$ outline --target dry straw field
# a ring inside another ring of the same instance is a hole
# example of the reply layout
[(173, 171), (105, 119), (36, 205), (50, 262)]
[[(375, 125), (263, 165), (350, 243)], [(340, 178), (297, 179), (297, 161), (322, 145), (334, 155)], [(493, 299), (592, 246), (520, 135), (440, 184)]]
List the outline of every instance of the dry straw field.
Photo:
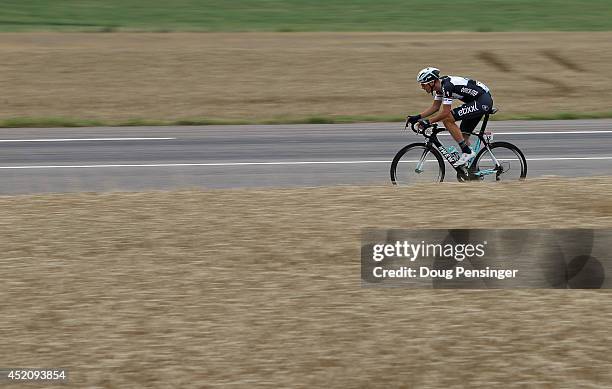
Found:
[[(575, 181), (546, 179), (503, 185), (455, 184), (428, 185), (398, 190), (390, 187), (348, 187), (292, 189), (50, 195), (0, 198), (2, 231), (0, 260), (3, 281), (0, 285), (3, 341), (0, 366), (68, 366), (73, 387), (119, 388), (136, 387), (289, 387), (296, 388), (331, 387), (387, 388), (392, 387), (544, 387), (548, 388), (605, 387), (611, 382), (612, 347), (610, 292), (604, 291), (533, 290), (449, 291), (360, 288), (359, 241), (361, 227), (464, 227), (463, 217), (468, 213), (478, 227), (612, 227), (612, 180), (595, 178)], [(469, 202), (464, 209), (443, 201), (435, 213), (415, 205), (415, 198), (454, 196), (460, 187), (464, 198), (487, 200)]]
[(612, 82), (607, 75), (612, 61), (611, 32), (569, 33), (563, 32), (513, 33), (120, 33), (104, 34), (82, 33), (3, 33), (0, 42), (0, 79), (2, 86), (0, 119), (16, 117), (65, 117), (116, 121), (132, 119), (173, 120), (188, 118), (215, 118), (237, 120), (253, 120), (343, 115), (368, 115), (397, 116), (422, 109), (429, 101), (414, 81), (415, 73), (425, 65), (438, 65), (446, 73), (471, 76), (480, 79), (492, 88), (496, 103), (506, 116), (529, 113), (586, 112), (610, 111)]

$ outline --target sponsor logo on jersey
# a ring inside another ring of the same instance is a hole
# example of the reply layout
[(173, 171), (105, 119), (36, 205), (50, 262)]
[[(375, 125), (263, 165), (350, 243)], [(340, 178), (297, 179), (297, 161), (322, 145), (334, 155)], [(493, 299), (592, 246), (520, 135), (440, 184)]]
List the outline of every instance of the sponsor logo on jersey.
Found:
[(475, 90), (470, 88), (464, 87), (461, 88), (461, 93), (463, 93), (468, 94), (472, 96), (476, 96), (478, 93), (479, 92)]
[(477, 107), (474, 105), (469, 105), (471, 106), (466, 106), (458, 110), (457, 112), (459, 115), (463, 115), (475, 112), (477, 111)]

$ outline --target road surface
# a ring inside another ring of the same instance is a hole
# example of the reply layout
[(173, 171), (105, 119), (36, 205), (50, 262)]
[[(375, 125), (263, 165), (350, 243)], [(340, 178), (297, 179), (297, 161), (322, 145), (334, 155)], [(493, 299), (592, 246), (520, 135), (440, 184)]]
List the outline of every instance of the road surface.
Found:
[[(0, 129), (0, 194), (15, 194), (86, 191), (132, 191), (186, 188), (283, 187), (357, 184), (389, 184), (389, 162), (402, 145), (420, 140), (419, 135), (403, 131), (400, 123), (362, 123), (358, 124), (321, 125), (134, 127), (15, 129)], [(570, 121), (523, 121), (491, 122), (490, 127), (495, 134), (495, 140), (506, 140), (520, 147), (528, 159), (528, 178), (546, 175), (573, 176), (612, 175), (612, 120), (574, 120)]]

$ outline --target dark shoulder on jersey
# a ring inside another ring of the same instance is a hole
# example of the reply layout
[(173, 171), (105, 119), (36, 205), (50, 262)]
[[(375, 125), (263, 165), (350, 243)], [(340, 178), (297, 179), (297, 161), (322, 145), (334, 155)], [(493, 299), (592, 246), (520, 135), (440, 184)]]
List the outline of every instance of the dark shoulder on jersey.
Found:
[(445, 97), (452, 97), (453, 89), (454, 86), (448, 76), (444, 76), (440, 78), (441, 83), (442, 95)]

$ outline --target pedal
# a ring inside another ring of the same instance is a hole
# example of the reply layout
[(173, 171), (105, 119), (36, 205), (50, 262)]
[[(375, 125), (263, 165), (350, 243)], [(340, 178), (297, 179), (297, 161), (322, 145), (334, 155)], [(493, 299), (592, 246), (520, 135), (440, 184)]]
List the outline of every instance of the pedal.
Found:
[(466, 169), (465, 165), (463, 165), (461, 166), (456, 168), (457, 172), (457, 180), (460, 182), (464, 182), (469, 180), (470, 178), (470, 176), (467, 169)]

